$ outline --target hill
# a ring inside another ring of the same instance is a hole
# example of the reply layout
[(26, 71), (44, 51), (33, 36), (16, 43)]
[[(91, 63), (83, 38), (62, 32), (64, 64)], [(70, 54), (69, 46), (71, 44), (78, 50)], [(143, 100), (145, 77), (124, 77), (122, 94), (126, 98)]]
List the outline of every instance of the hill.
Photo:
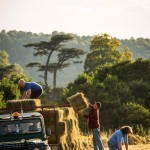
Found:
[[(10, 63), (15, 63), (20, 64), (22, 68), (23, 68), (25, 73), (29, 78), (33, 78), (34, 81), (39, 81), (43, 82), (43, 79), (38, 76), (43, 75), (43, 73), (42, 72), (38, 72), (35, 68), (27, 68), (26, 66), (28, 63), (38, 61), (44, 64), (46, 60), (45, 57), (34, 57), (33, 54), (35, 52), (33, 48), (26, 48), (22, 46), (25, 45), (29, 43), (34, 43), (42, 41), (49, 41), (51, 37), (55, 34), (59, 34), (58, 33), (57, 31), (52, 32), (52, 34), (34, 33), (30, 32), (18, 31), (12, 30), (7, 32), (3, 29), (0, 33), (0, 50), (6, 50), (10, 57), (9, 58)], [(139, 38), (135, 39), (133, 37), (129, 39), (117, 39), (121, 42), (120, 51), (122, 51), (126, 45), (129, 48), (133, 54), (134, 59), (139, 58), (149, 58), (150, 56), (150, 39)], [(84, 61), (86, 57), (86, 55), (85, 54), (82, 58), (83, 63), (79, 65), (80, 64), (76, 64), (72, 65), (68, 68), (64, 69), (61, 73), (59, 71), (58, 76), (58, 86), (61, 87), (66, 86), (68, 83), (73, 81), (84, 69)], [(92, 36), (80, 36), (76, 35), (76, 37), (71, 42), (67, 43), (67, 46), (69, 46), (82, 49), (86, 52), (90, 52), (89, 46)], [(52, 83), (52, 75), (50, 75), (49, 78), (49, 82)], [(53, 60), (54, 62), (55, 60), (55, 56)]]

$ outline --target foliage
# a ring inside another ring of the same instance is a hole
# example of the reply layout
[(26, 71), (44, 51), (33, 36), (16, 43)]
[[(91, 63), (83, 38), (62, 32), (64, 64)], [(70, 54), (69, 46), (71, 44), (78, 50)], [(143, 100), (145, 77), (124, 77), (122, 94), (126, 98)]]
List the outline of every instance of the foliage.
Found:
[(150, 79), (149, 77), (150, 71), (149, 67), (150, 63), (150, 59), (144, 60), (139, 59), (133, 62), (128, 60), (129, 61), (122, 62), (114, 65), (110, 65), (103, 67), (98, 68), (95, 73), (83, 73), (77, 77), (77, 78), (74, 82), (69, 84), (67, 88), (68, 88), (68, 92), (66, 93), (66, 97), (70, 96), (74, 94), (79, 91), (84, 93), (90, 102), (93, 103), (94, 100), (102, 102), (102, 106), (100, 115), (101, 125), (105, 127), (106, 130), (110, 128), (114, 129), (119, 127), (122, 125), (127, 124), (132, 125), (135, 129), (137, 124), (142, 124), (144, 130), (143, 133), (144, 133), (146, 129), (146, 135), (149, 130), (148, 128), (150, 119), (149, 112), (149, 103), (150, 83), (149, 85)]
[(132, 61), (133, 59), (133, 54), (127, 46), (126, 47), (125, 46), (120, 59), (122, 61), (129, 61), (127, 60)]
[(2, 68), (9, 65), (8, 58), (9, 56), (7, 52), (3, 50), (0, 50), (0, 61), (1, 59), (0, 64), (0, 68)]
[(0, 83), (0, 91), (3, 91), (3, 99), (1, 100), (5, 100), (5, 101), (13, 99), (18, 99), (20, 95), (20, 92), (18, 88), (18, 85), (14, 84), (14, 83), (13, 79), (11, 82), (8, 78), (3, 78)]
[[(40, 77), (42, 77), (44, 79), (45, 83), (45, 88), (48, 93), (48, 85), (49, 87), (48, 78), (48, 72), (52, 73), (54, 74), (53, 83), (53, 88), (57, 88), (56, 87), (57, 71), (67, 67), (71, 64), (69, 61), (69, 60), (73, 61), (74, 58), (79, 58), (81, 57), (79, 56), (84, 54), (84, 52), (82, 49), (72, 48), (66, 48), (64, 43), (68, 41), (73, 39), (74, 36), (70, 34), (57, 34), (52, 36), (50, 42), (42, 41), (38, 43), (32, 43), (25, 45), (26, 48), (31, 47), (33, 47), (36, 51), (34, 54), (34, 56), (46, 56), (46, 61), (45, 65), (43, 65), (39, 62), (28, 63), (27, 67), (37, 67), (40, 69), (37, 71), (44, 71), (44, 75)], [(51, 61), (54, 51), (57, 55), (58, 59), (56, 62), (52, 63)]]
[(95, 71), (97, 67), (99, 67), (111, 64), (115, 64), (121, 61), (130, 60), (132, 60), (132, 54), (129, 49), (128, 47), (125, 47), (124, 51), (122, 52), (119, 51), (119, 45), (120, 47), (119, 41), (115, 38), (112, 37), (107, 34), (101, 34), (103, 35), (98, 35), (94, 36), (91, 42), (91, 43), (90, 47), (92, 52), (87, 54), (87, 56), (85, 62), (84, 69), (87, 71)]
[(6, 104), (5, 101), (1, 100), (3, 99), (3, 93), (5, 92), (0, 92), (0, 108), (5, 108)]
[(1, 90), (0, 95), (0, 107), (4, 107), (5, 105), (5, 101), (12, 99), (16, 99), (20, 98), (20, 90), (18, 86), (18, 80), (21, 78), (27, 79), (28, 80), (24, 74), (23, 75), (23, 71), (21, 67), (17, 64), (10, 64), (8, 60), (9, 55), (4, 51), (0, 51), (0, 56), (2, 60), (0, 66), (1, 66), (0, 69), (0, 92)]
[(72, 83), (68, 84), (68, 93), (66, 93), (68, 97), (77, 93), (78, 92), (83, 92), (85, 95), (86, 97), (87, 93), (91, 93), (92, 91), (93, 76), (92, 72), (91, 74), (82, 73), (82, 74), (78, 76), (76, 80), (75, 79), (74, 83)]
[(123, 124), (129, 124), (129, 125), (134, 127), (135, 131), (135, 133), (137, 133), (141, 135), (145, 135), (149, 129), (150, 125), (150, 114), (149, 110), (138, 104), (134, 103), (126, 103), (128, 104), (123, 104), (122, 111), (121, 109), (122, 113), (121, 122)]
[(0, 65), (0, 79), (3, 79), (5, 77), (10, 78), (10, 80), (16, 75), (18, 74), (23, 75), (23, 69), (19, 66), (21, 65), (15, 64), (10, 64), (8, 60), (9, 55), (5, 52), (7, 51), (1, 51), (0, 49), (0, 56), (1, 60)]
[[(42, 64), (46, 64), (45, 63), (46, 58), (44, 56), (40, 56), (34, 57), (32, 54), (36, 51), (32, 48), (27, 49), (22, 46), (25, 45), (29, 43), (38, 43), (41, 41), (50, 41), (51, 37), (56, 34), (60, 34), (61, 33), (57, 31), (52, 32), (51, 34), (38, 33), (20, 31), (12, 30), (6, 32), (5, 30), (1, 30), (0, 33), (0, 48), (1, 50), (5, 50), (9, 55), (9, 60), (11, 64), (17, 63), (18, 64), (24, 69), (24, 71), (29, 78), (33, 78), (34, 81), (39, 81), (43, 82), (43, 80), (40, 76), (42, 72), (37, 72), (37, 69), (35, 68), (26, 67), (25, 65), (30, 62), (34, 61), (36, 62), (40, 61)], [(140, 58), (149, 58), (150, 56), (150, 39), (144, 38), (133, 38), (133, 37), (129, 39), (116, 39), (118, 40), (120, 44), (119, 51), (123, 52), (126, 46), (127, 47), (128, 47), (133, 54), (133, 59)], [(78, 65), (74, 64), (65, 69), (63, 73), (59, 74), (59, 72), (58, 71), (59, 76), (57, 78), (57, 82), (62, 86), (66, 86), (68, 82), (72, 82), (78, 75), (84, 71), (84, 68), (82, 64)], [(68, 42), (66, 42), (67, 47), (72, 47), (80, 49), (84, 49), (87, 53), (91, 52), (89, 47), (90, 43), (93, 38), (93, 36), (80, 36), (76, 35), (73, 40), (71, 40)], [(48, 81), (52, 84), (53, 77), (49, 75)], [(85, 61), (85, 57), (84, 55), (80, 57), (82, 61)], [(58, 58), (54, 55), (53, 60), (55, 60)], [(71, 72), (67, 75), (66, 77), (66, 72)], [(64, 34), (66, 33), (60, 32), (62, 33)]]

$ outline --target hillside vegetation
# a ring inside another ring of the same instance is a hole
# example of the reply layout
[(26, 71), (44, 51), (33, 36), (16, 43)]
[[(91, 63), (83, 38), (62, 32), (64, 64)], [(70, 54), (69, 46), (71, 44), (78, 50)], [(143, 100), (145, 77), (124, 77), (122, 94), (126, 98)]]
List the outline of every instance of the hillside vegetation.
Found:
[[(24, 70), (25, 74), (30, 78), (33, 78), (33, 80), (44, 82), (43, 79), (38, 75), (43, 75), (42, 73), (37, 71), (39, 69), (35, 68), (26, 67), (27, 64), (33, 62), (38, 61), (41, 63), (45, 63), (46, 60), (44, 56), (42, 56), (34, 57), (33, 53), (35, 53), (35, 51), (32, 47), (30, 48), (26, 48), (22, 45), (25, 45), (31, 43), (37, 43), (41, 41), (50, 41), (51, 37), (54, 35), (58, 34), (60, 32), (55, 31), (51, 34), (47, 34), (39, 33), (40, 34), (30, 32), (18, 31), (12, 30), (7, 32), (3, 29), (0, 33), (0, 50), (5, 50), (8, 54), (10, 56), (9, 59), (10, 63), (14, 64), (15, 63), (19, 64)], [(133, 37), (129, 39), (118, 39), (121, 45), (119, 46), (120, 51), (123, 51), (124, 47), (128, 47), (133, 53), (133, 57), (134, 59), (139, 58), (149, 58), (150, 56), (150, 39), (139, 38), (135, 39)], [(63, 69), (61, 74), (59, 71), (58, 78), (58, 87), (66, 86), (69, 82), (73, 81), (77, 76), (79, 74), (84, 71), (84, 63), (82, 63), (81, 65), (77, 64), (71, 65), (69, 68)], [(82, 49), (86, 52), (90, 52), (90, 43), (93, 37), (91, 36), (79, 36), (77, 34), (73, 40), (68, 42), (67, 45), (69, 47), (73, 47)], [(86, 55), (85, 55), (80, 58), (84, 62), (86, 57)], [(52, 74), (49, 78), (49, 82), (52, 83)], [(53, 56), (53, 62), (55, 62), (56, 57)]]

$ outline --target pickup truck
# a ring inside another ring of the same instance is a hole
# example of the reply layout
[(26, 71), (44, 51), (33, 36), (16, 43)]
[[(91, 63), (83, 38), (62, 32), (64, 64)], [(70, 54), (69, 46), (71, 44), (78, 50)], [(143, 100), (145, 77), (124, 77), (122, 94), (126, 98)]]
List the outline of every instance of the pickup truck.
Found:
[(0, 115), (0, 150), (51, 150), (51, 149), (48, 144), (48, 135), (49, 137), (51, 133), (50, 129), (45, 129), (44, 120), (42, 114), (38, 112), (22, 113), (15, 112), (11, 114), (6, 114)]

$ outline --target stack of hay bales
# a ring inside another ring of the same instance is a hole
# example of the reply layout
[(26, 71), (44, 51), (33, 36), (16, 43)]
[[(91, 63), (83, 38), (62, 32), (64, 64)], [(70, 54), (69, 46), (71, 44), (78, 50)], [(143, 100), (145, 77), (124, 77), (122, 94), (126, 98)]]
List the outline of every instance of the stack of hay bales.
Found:
[(35, 107), (41, 106), (41, 102), (40, 99), (26, 99), (24, 100), (8, 100), (6, 103), (6, 107), (14, 111), (20, 111), (21, 107), (24, 109), (24, 113), (26, 111), (33, 110), (37, 110), (37, 108)]
[[(62, 111), (55, 108), (56, 109), (44, 109), (44, 111), (40, 111), (42, 112), (38, 111), (43, 115), (45, 123), (45, 127), (48, 128), (52, 129), (51, 130), (51, 135), (48, 139), (48, 143), (51, 144), (57, 144), (58, 142), (58, 134), (57, 136), (58, 129), (57, 127), (59, 123), (58, 121), (61, 117), (62, 119), (62, 113), (63, 113)], [(60, 131), (63, 132), (64, 132), (64, 130)]]
[[(61, 145), (61, 148), (64, 150), (83, 150), (81, 143), (80, 134), (79, 126), (78, 125), (78, 121), (75, 114), (74, 110), (72, 108), (64, 107), (65, 108), (60, 108), (60, 111), (63, 111), (63, 117), (59, 118), (57, 126), (58, 132), (57, 131), (58, 137), (58, 141)], [(62, 133), (63, 130), (63, 135)]]
[[(43, 117), (45, 114), (45, 124), (46, 128), (51, 128), (52, 134), (51, 132), (51, 136), (48, 139), (48, 143), (51, 144), (60, 144), (62, 150), (87, 150), (87, 147), (85, 146), (86, 141), (83, 142), (81, 134), (75, 112), (73, 109), (74, 108), (66, 107), (58, 107), (54, 109), (45, 109), (43, 113)], [(87, 146), (88, 144), (88, 143), (86, 144)]]
[(75, 112), (81, 112), (87, 108), (88, 108), (88, 104), (89, 106), (88, 102), (83, 93), (79, 92), (81, 93), (78, 93), (66, 99), (69, 101)]

